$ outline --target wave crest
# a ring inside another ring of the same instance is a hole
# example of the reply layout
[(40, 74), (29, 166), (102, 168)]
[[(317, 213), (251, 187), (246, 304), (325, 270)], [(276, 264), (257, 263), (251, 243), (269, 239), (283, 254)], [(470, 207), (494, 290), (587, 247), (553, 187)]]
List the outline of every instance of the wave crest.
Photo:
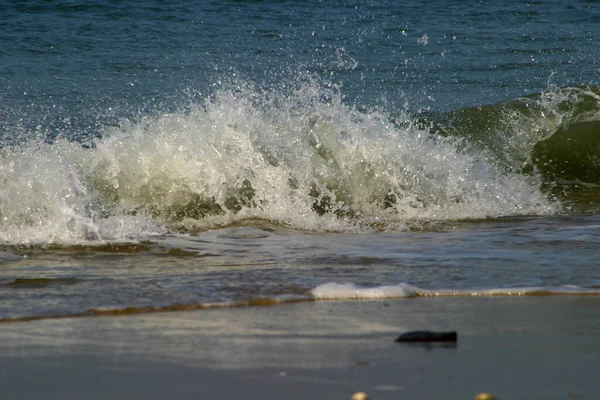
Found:
[(62, 140), (51, 144), (31, 142), (3, 150), (0, 162), (3, 190), (0, 194), (1, 241), (10, 242), (101, 239), (116, 240), (171, 230), (203, 230), (251, 218), (263, 219), (300, 229), (317, 230), (398, 229), (409, 221), (478, 218), (554, 212), (557, 207), (539, 190), (537, 178), (507, 171), (482, 152), (463, 151), (455, 139), (443, 137), (414, 123), (409, 116), (401, 114), (393, 119), (381, 112), (365, 112), (343, 105), (340, 91), (327, 85), (311, 82), (283, 91), (267, 91), (246, 87), (218, 91), (201, 103), (181, 112), (147, 116), (136, 122), (124, 122), (117, 128), (107, 128), (96, 144), (83, 146)]

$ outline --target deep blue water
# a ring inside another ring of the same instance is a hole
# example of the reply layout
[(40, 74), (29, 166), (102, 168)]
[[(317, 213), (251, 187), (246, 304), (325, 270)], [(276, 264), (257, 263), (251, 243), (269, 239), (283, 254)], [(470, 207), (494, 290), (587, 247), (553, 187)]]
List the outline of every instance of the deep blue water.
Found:
[(124, 1), (12, 1), (0, 6), (0, 95), (2, 118), (0, 137), (29, 136), (38, 124), (49, 137), (61, 134), (70, 137), (92, 134), (121, 117), (135, 118), (156, 110), (177, 110), (224, 87), (250, 82), (275, 90), (297, 83), (305, 73), (330, 84), (341, 85), (345, 103), (362, 107), (382, 107), (391, 112), (406, 108), (410, 110), (447, 110), (507, 100), (546, 89), (549, 83), (559, 86), (597, 85), (600, 65), (598, 28), (600, 7), (596, 1), (555, 1), (537, 2), (515, 1), (413, 1), (409, 2), (363, 1), (207, 1), (200, 3), (181, 1), (139, 1), (134, 4)]

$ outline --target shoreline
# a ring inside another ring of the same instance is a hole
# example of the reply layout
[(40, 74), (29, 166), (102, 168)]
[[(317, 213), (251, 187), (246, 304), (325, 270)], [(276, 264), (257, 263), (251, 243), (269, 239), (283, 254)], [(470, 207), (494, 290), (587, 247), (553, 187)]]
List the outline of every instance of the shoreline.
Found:
[[(34, 321), (2, 324), (0, 332), (0, 385), (4, 399), (62, 398), (130, 398), (161, 399), (167, 396), (192, 399), (207, 395), (225, 399), (245, 397), (267, 399), (350, 399), (353, 393), (364, 390), (374, 399), (398, 399), (473, 398), (478, 392), (488, 392), (500, 399), (560, 399), (600, 397), (595, 373), (600, 367), (600, 299), (596, 297), (534, 297), (510, 298), (435, 298), (291, 303), (270, 307), (252, 307), (133, 315)], [(427, 345), (395, 343), (397, 335), (412, 330), (457, 330), (457, 345)]]

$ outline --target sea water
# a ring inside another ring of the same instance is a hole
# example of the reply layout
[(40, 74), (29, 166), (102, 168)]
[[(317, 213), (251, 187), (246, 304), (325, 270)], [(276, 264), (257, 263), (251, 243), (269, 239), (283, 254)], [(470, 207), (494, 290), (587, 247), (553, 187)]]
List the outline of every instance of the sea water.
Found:
[(594, 1), (504, 2), (269, 1), (130, 2), (116, 1), (33, 1), (0, 5), (0, 316), (3, 320), (193, 309), (335, 299), (516, 295), (597, 295), (600, 291), (600, 88), (600, 4)]

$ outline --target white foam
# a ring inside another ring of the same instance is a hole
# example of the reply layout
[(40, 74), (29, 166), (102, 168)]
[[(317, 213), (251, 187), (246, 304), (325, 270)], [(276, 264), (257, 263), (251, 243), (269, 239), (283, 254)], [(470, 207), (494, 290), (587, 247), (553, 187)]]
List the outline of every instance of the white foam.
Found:
[(330, 282), (318, 286), (311, 290), (311, 294), (315, 299), (324, 300), (333, 300), (386, 299), (414, 297), (478, 297), (511, 296), (554, 295), (600, 295), (600, 288), (586, 288), (574, 285), (569, 285), (538, 287), (491, 288), (487, 289), (449, 289), (427, 290), (405, 283), (400, 283), (396, 285), (387, 285), (371, 287), (362, 287), (352, 283), (339, 284), (334, 282)]
[(535, 178), (507, 173), (481, 156), (461, 153), (450, 139), (444, 139), (413, 127), (408, 116), (402, 127), (391, 123), (386, 116), (376, 112), (366, 113), (344, 106), (339, 93), (314, 83), (305, 83), (286, 93), (264, 93), (248, 88), (222, 91), (184, 112), (143, 117), (139, 122), (125, 122), (118, 128), (108, 129), (95, 148), (85, 149), (76, 143), (60, 140), (51, 145), (31, 142), (12, 149), (4, 149), (0, 162), (0, 243), (62, 242), (129, 239), (171, 229), (206, 229), (250, 218), (262, 218), (300, 229), (348, 231), (372, 227), (398, 228), (408, 219), (453, 219), (493, 217), (520, 214), (546, 214), (557, 210), (538, 188)]
[(381, 299), (392, 298), (415, 297), (422, 291), (419, 288), (405, 283), (401, 283), (397, 285), (390, 285), (367, 288), (358, 286), (352, 283), (339, 284), (334, 282), (323, 284), (318, 286), (311, 291), (312, 296), (317, 299), (337, 300), (352, 299)]

